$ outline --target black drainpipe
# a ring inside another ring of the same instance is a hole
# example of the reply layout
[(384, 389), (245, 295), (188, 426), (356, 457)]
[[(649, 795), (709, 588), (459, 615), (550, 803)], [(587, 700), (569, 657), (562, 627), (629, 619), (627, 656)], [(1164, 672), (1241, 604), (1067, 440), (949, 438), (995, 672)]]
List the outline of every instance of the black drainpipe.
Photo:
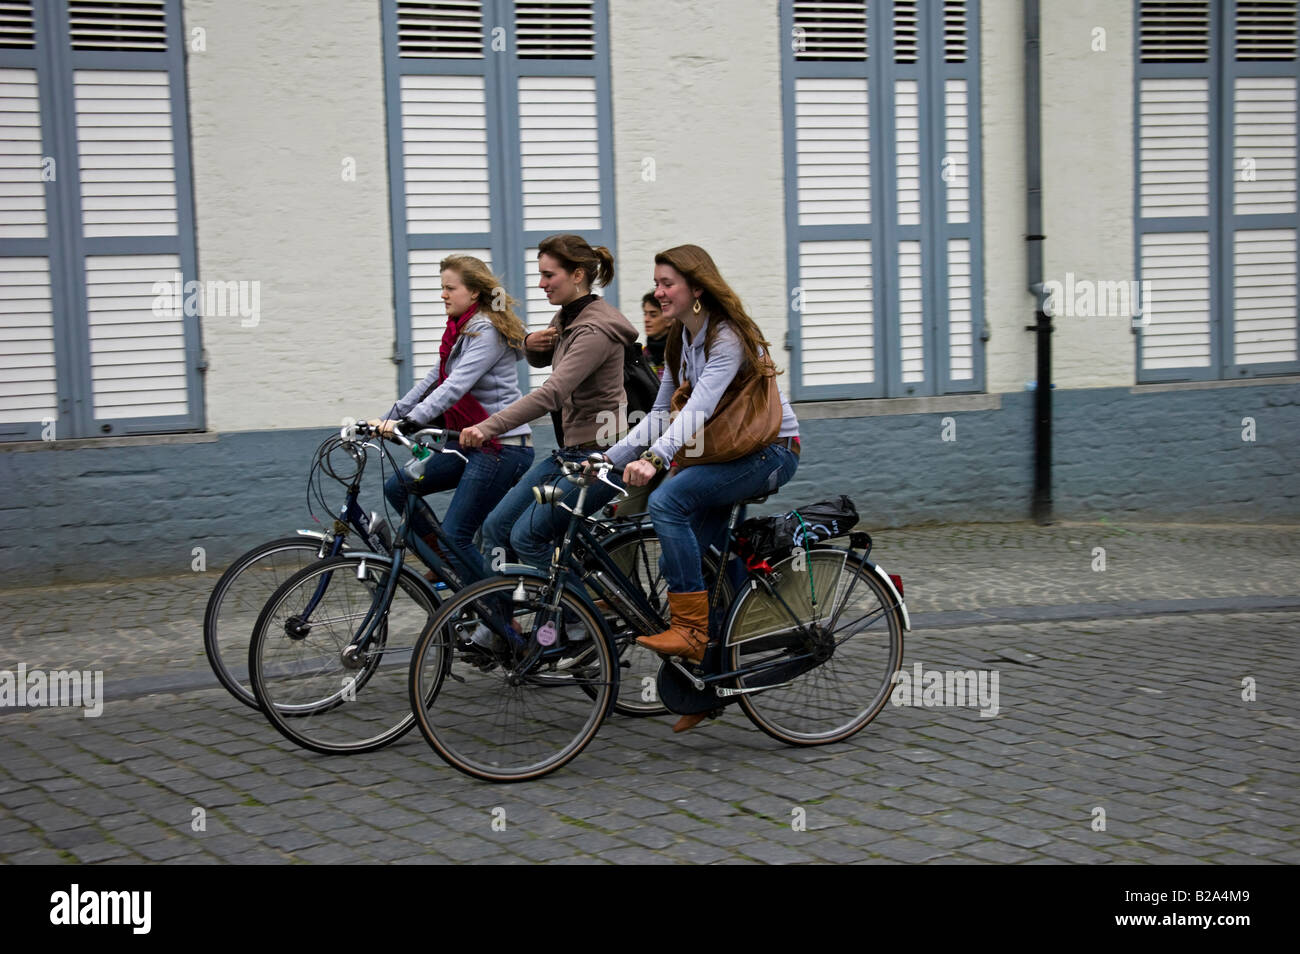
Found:
[(1025, 328), (1036, 332), (1035, 434), (1033, 519), (1042, 526), (1052, 522), (1051, 464), (1052, 460), (1051, 317), (1043, 282), (1042, 185), (1041, 153), (1039, 7), (1038, 0), (1024, 0), (1025, 42), (1025, 119), (1027, 198), (1027, 259), (1028, 287), (1036, 300), (1035, 323)]

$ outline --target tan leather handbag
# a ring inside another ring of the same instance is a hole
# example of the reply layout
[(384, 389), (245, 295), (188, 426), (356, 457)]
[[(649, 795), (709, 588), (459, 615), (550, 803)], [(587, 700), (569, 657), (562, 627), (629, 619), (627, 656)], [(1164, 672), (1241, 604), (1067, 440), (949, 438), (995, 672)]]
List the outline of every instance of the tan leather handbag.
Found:
[[(775, 369), (770, 360), (764, 359), (758, 368), (751, 366), (739, 372), (724, 392), (715, 410), (696, 434), (684, 444), (674, 457), (674, 462), (678, 467), (731, 461), (749, 455), (776, 441), (782, 421), (782, 410)], [(675, 391), (669, 403), (673, 417), (684, 408), (692, 392), (692, 383), (684, 382)]]

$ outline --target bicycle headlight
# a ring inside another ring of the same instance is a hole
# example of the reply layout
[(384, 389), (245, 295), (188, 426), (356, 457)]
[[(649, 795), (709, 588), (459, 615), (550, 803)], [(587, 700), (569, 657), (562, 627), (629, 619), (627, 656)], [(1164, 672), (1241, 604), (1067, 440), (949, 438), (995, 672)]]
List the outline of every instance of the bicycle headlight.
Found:
[(533, 488), (533, 495), (538, 504), (553, 504), (559, 501), (562, 496), (562, 492), (560, 488), (553, 484), (543, 484)]

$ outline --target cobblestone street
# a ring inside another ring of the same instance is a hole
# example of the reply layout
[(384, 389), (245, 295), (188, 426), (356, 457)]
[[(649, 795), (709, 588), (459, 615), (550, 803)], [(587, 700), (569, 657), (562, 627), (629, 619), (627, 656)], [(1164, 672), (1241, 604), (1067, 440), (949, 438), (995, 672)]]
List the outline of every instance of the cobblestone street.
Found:
[(1010, 524), (933, 527), (880, 532), (872, 558), (904, 580), (914, 629), (906, 637), (904, 668), (986, 670), (999, 676), (996, 717), (972, 707), (890, 706), (848, 743), (804, 750), (782, 746), (753, 727), (737, 708), (683, 736), (670, 733), (671, 717), (636, 720), (612, 715), (594, 742), (570, 765), (538, 782), (498, 787), (469, 779), (444, 764), (416, 731), (382, 752), (329, 758), (295, 748), (217, 685), (202, 652), (202, 609), (222, 568), (162, 579), (0, 592), (0, 670), (103, 670), (105, 705), (98, 719), (74, 709), (0, 709), (0, 862), (572, 862), (1300, 863), (1300, 527)]

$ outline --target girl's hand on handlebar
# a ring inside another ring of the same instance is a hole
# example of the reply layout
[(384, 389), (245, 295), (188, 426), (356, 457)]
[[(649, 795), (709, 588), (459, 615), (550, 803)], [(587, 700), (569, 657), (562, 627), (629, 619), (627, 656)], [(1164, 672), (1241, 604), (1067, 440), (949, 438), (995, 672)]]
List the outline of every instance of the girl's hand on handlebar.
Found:
[(610, 464), (608, 456), (601, 454), (593, 454), (581, 462), (581, 473), (585, 476), (592, 476), (596, 471), (597, 466), (601, 463)]
[(400, 423), (399, 421), (388, 419), (374, 419), (367, 421), (368, 425), (376, 430), (382, 438), (392, 438), (394, 430)]
[(464, 448), (476, 448), (480, 447), (485, 443), (487, 439), (477, 426), (470, 426), (460, 430), (459, 435), (459, 443)]
[(629, 486), (638, 487), (647, 485), (654, 477), (657, 471), (654, 465), (650, 461), (642, 460), (636, 460), (629, 463), (625, 468), (623, 476), (624, 483)]

